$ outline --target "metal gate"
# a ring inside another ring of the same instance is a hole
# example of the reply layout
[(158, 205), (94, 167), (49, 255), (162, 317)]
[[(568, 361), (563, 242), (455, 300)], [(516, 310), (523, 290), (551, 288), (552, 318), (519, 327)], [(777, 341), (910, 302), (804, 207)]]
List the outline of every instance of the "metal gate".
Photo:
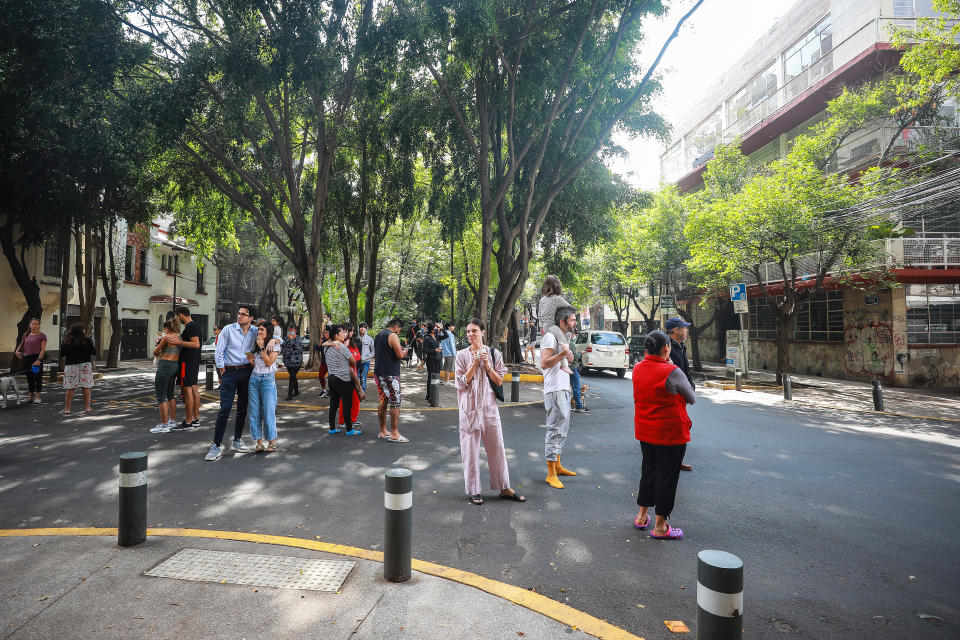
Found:
[(121, 319), (122, 330), (121, 347), (120, 352), (121, 360), (142, 359), (147, 358), (147, 346), (148, 325), (149, 321), (145, 319)]

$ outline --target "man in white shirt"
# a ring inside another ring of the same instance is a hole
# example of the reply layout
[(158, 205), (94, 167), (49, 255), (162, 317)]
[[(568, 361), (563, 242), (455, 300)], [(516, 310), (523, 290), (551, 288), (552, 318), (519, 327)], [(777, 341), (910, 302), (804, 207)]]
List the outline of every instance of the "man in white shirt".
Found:
[[(571, 401), (570, 376), (561, 367), (566, 362), (573, 363), (575, 357), (567, 344), (558, 346), (557, 339), (548, 331), (541, 339), (541, 366), (544, 374), (543, 391), (546, 417), (545, 454), (548, 471), (546, 483), (555, 488), (564, 489), (557, 475), (576, 476), (576, 473), (564, 468), (559, 460), (569, 429)], [(555, 320), (561, 332), (565, 334), (574, 330), (576, 326), (576, 310), (569, 306), (562, 306), (557, 310)]]
[(366, 392), (367, 379), (372, 359), (374, 355), (374, 341), (368, 332), (368, 328), (366, 323), (360, 323), (359, 327), (359, 332), (361, 347), (361, 359), (359, 363), (357, 372), (359, 377), (362, 389)]

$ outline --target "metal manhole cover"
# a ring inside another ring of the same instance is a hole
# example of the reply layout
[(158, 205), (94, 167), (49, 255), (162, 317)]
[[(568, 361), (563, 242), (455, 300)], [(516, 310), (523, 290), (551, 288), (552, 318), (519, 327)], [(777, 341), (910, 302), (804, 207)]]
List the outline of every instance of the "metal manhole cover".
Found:
[(220, 582), (252, 586), (335, 592), (339, 590), (349, 573), (357, 564), (352, 561), (337, 561), (270, 555), (250, 554), (185, 548), (144, 574), (144, 575), (207, 582)]

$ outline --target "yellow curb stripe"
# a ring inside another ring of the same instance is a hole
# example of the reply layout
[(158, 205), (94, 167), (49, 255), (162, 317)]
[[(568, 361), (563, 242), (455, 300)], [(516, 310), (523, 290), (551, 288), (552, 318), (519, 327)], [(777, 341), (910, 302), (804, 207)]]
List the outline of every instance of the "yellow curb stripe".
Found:
[[(469, 586), (506, 600), (602, 640), (645, 640), (612, 624), (537, 593), (469, 572), (413, 558), (411, 565), (414, 570)], [(183, 528), (151, 528), (147, 530), (147, 536), (187, 537), (232, 540), (308, 549), (378, 562), (384, 561), (382, 552), (320, 541), (273, 535), (226, 531)], [(0, 529), (0, 537), (61, 536), (114, 536), (118, 533), (116, 528), (62, 528)]]

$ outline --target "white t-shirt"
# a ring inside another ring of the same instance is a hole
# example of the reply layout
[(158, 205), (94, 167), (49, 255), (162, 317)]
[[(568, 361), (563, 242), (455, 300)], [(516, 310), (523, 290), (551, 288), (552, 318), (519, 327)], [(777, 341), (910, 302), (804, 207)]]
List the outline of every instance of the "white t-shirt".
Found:
[[(544, 369), (544, 375), (543, 392), (548, 393), (556, 391), (570, 391), (570, 378), (569, 374), (561, 370), (561, 367), (566, 361), (569, 366), (569, 362), (561, 359), (552, 367)], [(541, 355), (543, 349), (549, 349), (553, 350), (555, 356), (557, 348), (557, 340), (551, 333), (547, 332), (541, 339)]]

